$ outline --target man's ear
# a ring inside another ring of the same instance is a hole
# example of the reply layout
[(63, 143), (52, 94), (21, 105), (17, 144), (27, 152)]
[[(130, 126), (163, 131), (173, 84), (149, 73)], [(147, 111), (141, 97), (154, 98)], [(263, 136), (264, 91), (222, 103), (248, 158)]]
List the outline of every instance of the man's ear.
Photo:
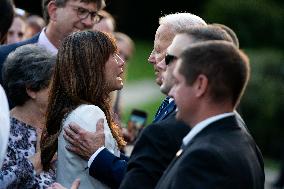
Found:
[(55, 21), (57, 20), (57, 13), (56, 11), (58, 7), (56, 6), (55, 1), (50, 1), (47, 6), (48, 16), (49, 14), (50, 20)]
[(201, 74), (197, 77), (197, 78), (195, 82), (194, 81), (194, 85), (195, 93), (196, 97), (200, 97), (204, 96), (206, 92), (208, 89), (208, 79), (205, 75)]
[(26, 92), (31, 99), (35, 99), (36, 97), (36, 92), (35, 92), (28, 88), (26, 88)]

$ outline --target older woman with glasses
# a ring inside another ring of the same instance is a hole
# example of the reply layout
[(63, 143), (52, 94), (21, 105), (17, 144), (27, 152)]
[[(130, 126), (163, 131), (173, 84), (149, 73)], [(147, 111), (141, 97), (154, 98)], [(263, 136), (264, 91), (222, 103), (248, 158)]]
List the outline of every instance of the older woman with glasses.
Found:
[(38, 46), (29, 44), (18, 48), (8, 56), (6, 61), (3, 66), (3, 82), (9, 99), (13, 102), (15, 106), (10, 112), (10, 123), (11, 127), (7, 151), (0, 173), (0, 188), (45, 188), (55, 180), (55, 173), (53, 168), (52, 168), (43, 173), (40, 158), (40, 148), (39, 146), (42, 129), (45, 125), (45, 116), (47, 104), (49, 88), (49, 84), (51, 79), (55, 62), (55, 58), (44, 49)]

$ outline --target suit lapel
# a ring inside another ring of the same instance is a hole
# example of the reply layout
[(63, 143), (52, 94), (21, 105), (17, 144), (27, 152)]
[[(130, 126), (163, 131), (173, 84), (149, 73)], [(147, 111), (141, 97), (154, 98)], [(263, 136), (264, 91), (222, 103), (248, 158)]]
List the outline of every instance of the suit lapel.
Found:
[(174, 111), (175, 111), (176, 107), (175, 102), (173, 101), (171, 102), (170, 102), (158, 116), (157, 116), (153, 122), (154, 123), (156, 122), (164, 119)]
[[(170, 173), (170, 171), (175, 164), (186, 152), (186, 151), (190, 150), (190, 146), (199, 138), (210, 133), (214, 132), (218, 132), (218, 128), (219, 129), (224, 126), (226, 127), (229, 126), (234, 127), (238, 127), (237, 124), (237, 120), (236, 122), (235, 116), (230, 116), (219, 120), (218, 120), (210, 124), (199, 133), (186, 145), (182, 145), (180, 149), (176, 154), (176, 155), (164, 173), (164, 176), (166, 176), (169, 171)], [(234, 121), (236, 124), (231, 125)]]

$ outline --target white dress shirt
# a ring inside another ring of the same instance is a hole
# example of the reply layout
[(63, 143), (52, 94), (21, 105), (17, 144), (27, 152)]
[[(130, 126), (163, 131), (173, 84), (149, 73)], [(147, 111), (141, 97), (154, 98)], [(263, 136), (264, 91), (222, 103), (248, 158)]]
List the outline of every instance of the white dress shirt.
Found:
[(44, 47), (54, 55), (56, 55), (58, 53), (58, 49), (50, 42), (45, 33), (46, 28), (44, 28), (41, 32), (39, 36), (39, 38), (37, 44)]
[(6, 153), (7, 146), (9, 135), (10, 130), (9, 111), (8, 103), (7, 98), (5, 94), (4, 90), (0, 84), (0, 169), (2, 165), (2, 162)]
[(210, 117), (200, 122), (194, 126), (191, 130), (183, 139), (183, 145), (185, 146), (199, 133), (205, 128), (212, 123), (216, 121), (236, 114), (233, 112), (229, 113), (226, 113), (217, 115), (212, 117)]

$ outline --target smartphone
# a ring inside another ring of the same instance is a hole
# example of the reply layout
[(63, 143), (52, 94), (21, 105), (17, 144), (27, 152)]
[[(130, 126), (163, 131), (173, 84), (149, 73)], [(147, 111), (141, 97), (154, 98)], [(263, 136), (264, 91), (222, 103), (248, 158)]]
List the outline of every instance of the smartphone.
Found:
[(130, 116), (129, 121), (134, 122), (136, 127), (137, 128), (139, 129), (145, 126), (147, 119), (147, 114), (146, 112), (141, 110), (133, 109)]
[(129, 137), (129, 141), (133, 141), (132, 142), (136, 139), (140, 132), (142, 130), (146, 123), (147, 119), (147, 113), (144, 111), (136, 109), (133, 109), (130, 115), (127, 125), (127, 129)]

